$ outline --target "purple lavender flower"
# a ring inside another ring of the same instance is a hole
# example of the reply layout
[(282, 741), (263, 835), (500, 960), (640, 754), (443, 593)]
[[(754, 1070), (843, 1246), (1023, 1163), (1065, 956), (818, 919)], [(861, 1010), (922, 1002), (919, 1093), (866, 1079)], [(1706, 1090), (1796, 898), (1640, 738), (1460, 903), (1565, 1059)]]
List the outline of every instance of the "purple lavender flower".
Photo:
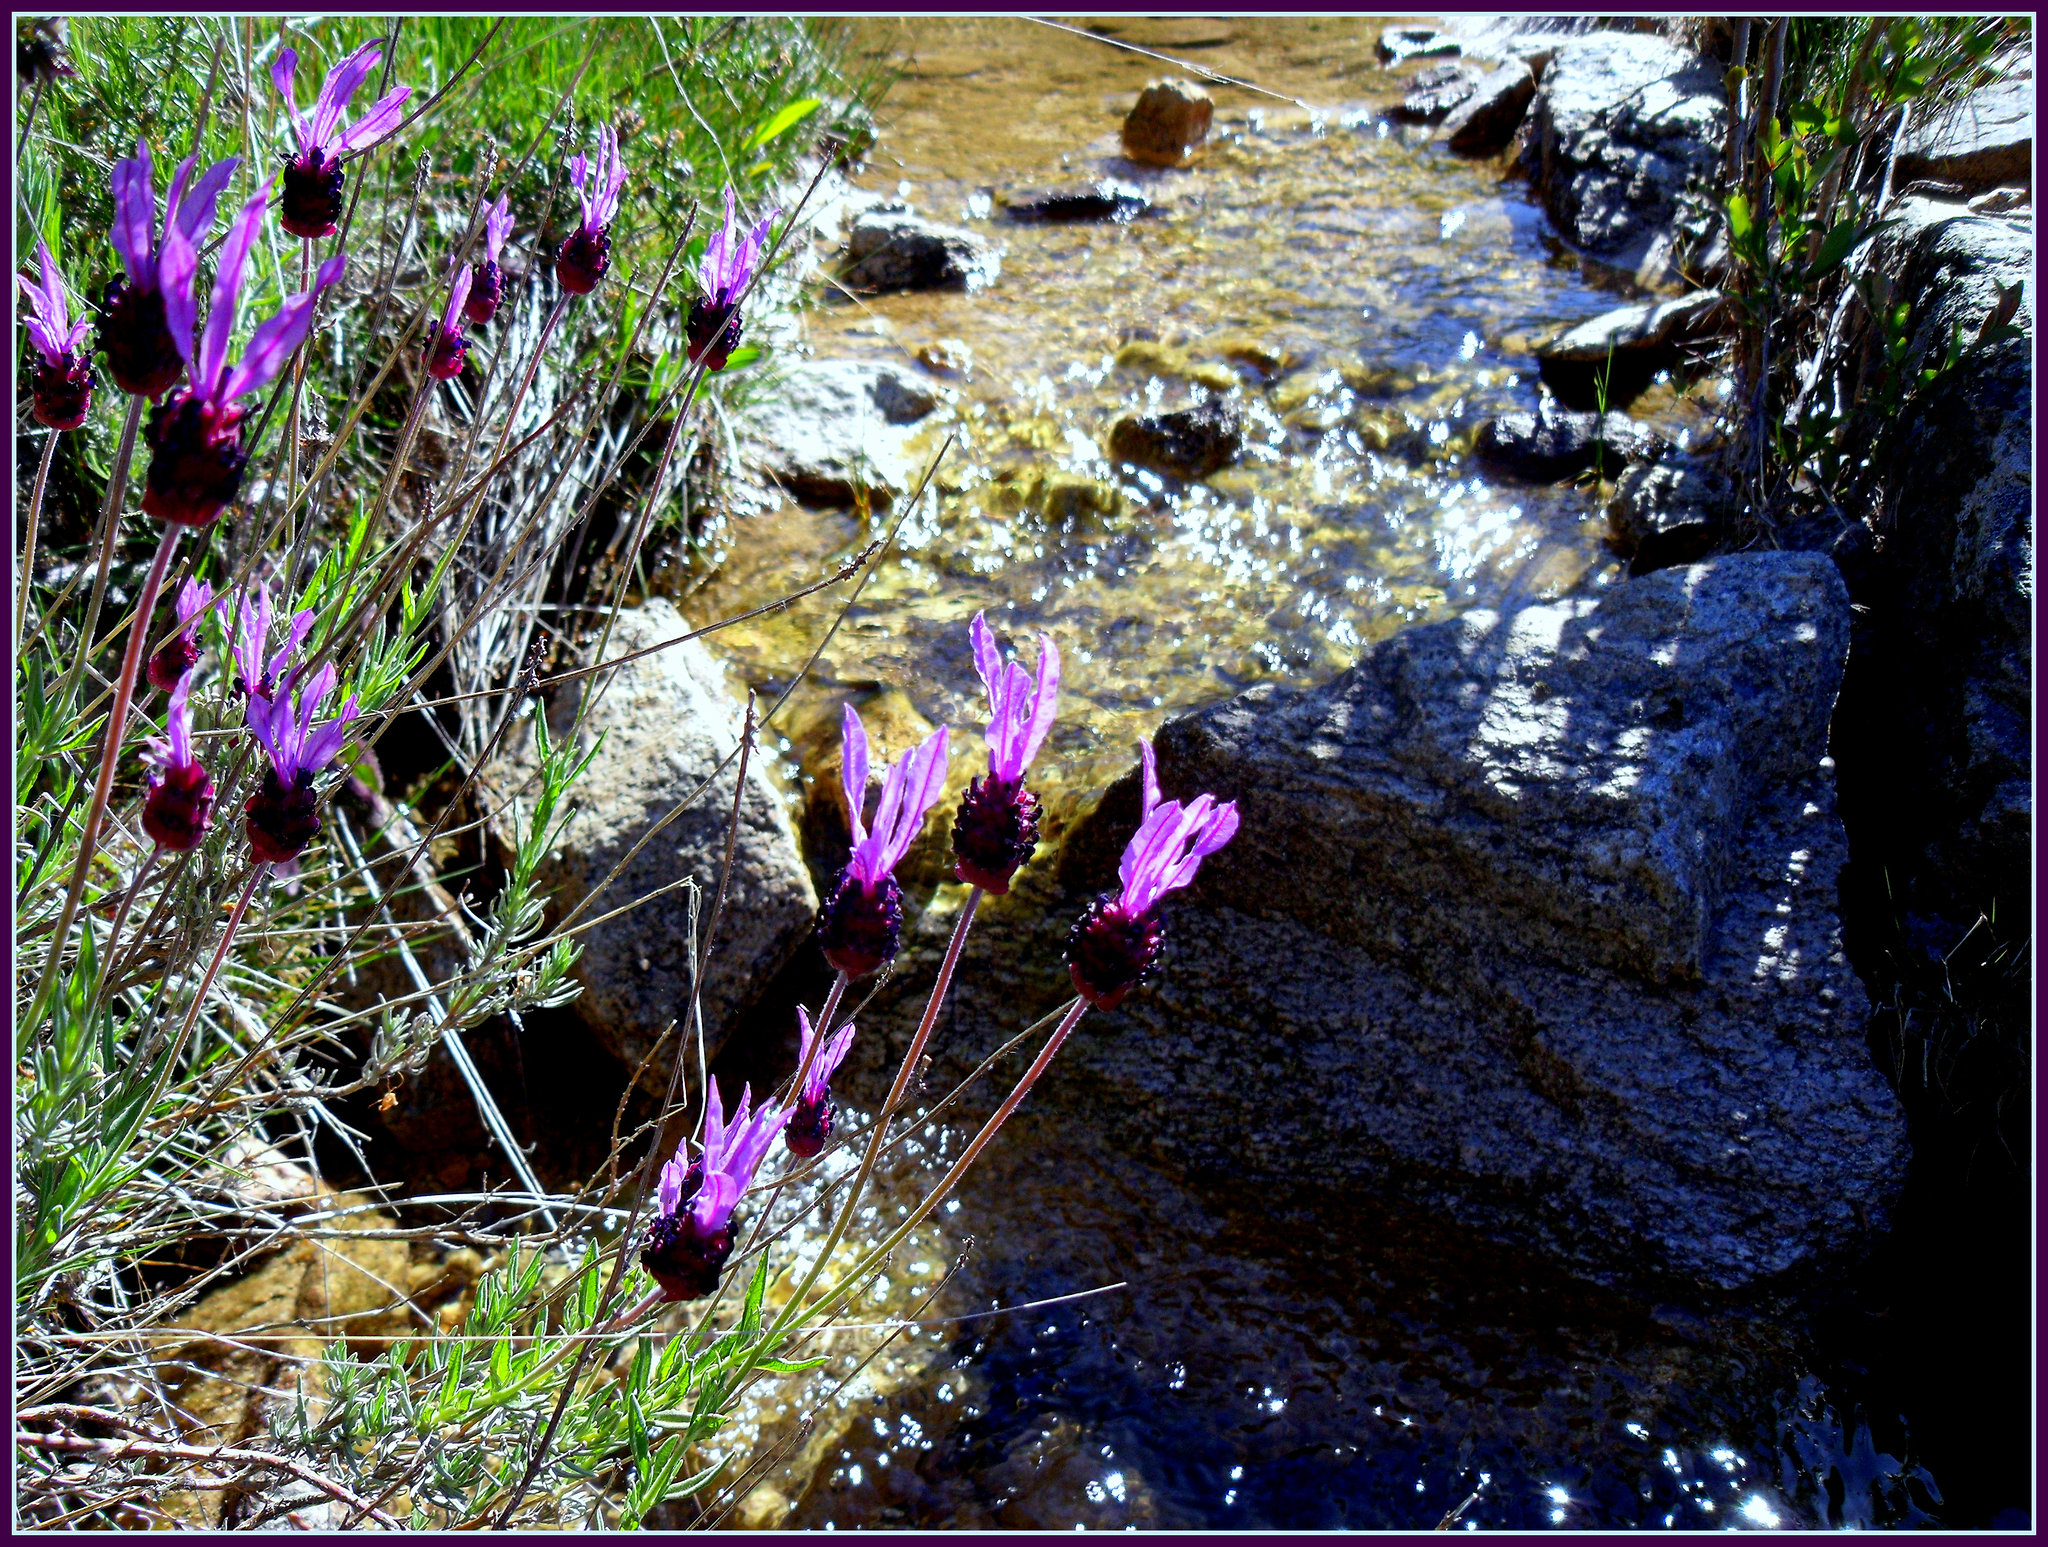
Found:
[(1152, 911), (1167, 892), (1190, 884), (1203, 858), (1221, 849), (1235, 835), (1240, 821), (1235, 802), (1218, 803), (1206, 792), (1188, 803), (1160, 800), (1154, 751), (1149, 743), (1141, 743), (1143, 791), (1141, 823), (1120, 861), (1121, 892), (1108, 892), (1095, 899), (1070, 931), (1066, 954), (1073, 983), (1083, 998), (1100, 1009), (1114, 1009), (1155, 964), (1163, 938), (1163, 927)]
[(656, 1280), (668, 1302), (696, 1299), (716, 1292), (721, 1270), (732, 1249), (731, 1215), (760, 1162), (790, 1117), (790, 1110), (765, 1107), (750, 1114), (751, 1090), (746, 1088), (728, 1123), (716, 1082), (712, 1080), (707, 1097), (701, 1156), (691, 1162), (687, 1137), (660, 1173), (657, 1194), (658, 1216), (651, 1225), (641, 1251), (641, 1261)]
[(504, 243), (512, 228), (509, 194), (502, 194), (486, 215), (485, 228), (486, 257), (468, 293), (464, 314), (469, 322), (480, 325), (491, 322), (502, 300), (503, 280), (499, 262)]
[(40, 285), (19, 274), (16, 281), (29, 300), (31, 314), (24, 323), (37, 354), (31, 372), (31, 408), (36, 420), (57, 431), (79, 428), (88, 415), (95, 380), (88, 353), (78, 347), (92, 327), (88, 320), (70, 321), (64, 281), (42, 238), (37, 241)]
[(198, 660), (202, 650), (197, 639), (197, 621), (204, 612), (226, 599), (227, 592), (216, 595), (208, 582), (187, 578), (175, 599), (175, 612), (179, 628), (148, 660), (146, 671), (149, 683), (164, 691), (176, 691)]
[(232, 649), (236, 669), (234, 685), (250, 700), (273, 698), (291, 657), (310, 630), (316, 617), (314, 609), (302, 609), (289, 619), (285, 644), (265, 657), (273, 614), (266, 584), (258, 580), (252, 592), (244, 592), (238, 610), (236, 635)]
[(986, 735), (990, 755), (987, 782), (974, 778), (960, 805), (952, 833), (957, 877), (994, 895), (1006, 894), (1016, 870), (1034, 854), (1038, 836), (1039, 799), (1024, 788), (1023, 777), (1048, 733), (1055, 715), (1061, 670), (1060, 654), (1050, 637), (1042, 632), (1036, 678), (1019, 662), (1004, 663), (983, 613), (977, 613), (969, 629), (977, 668), (988, 693), (991, 712)]
[(556, 276), (565, 291), (578, 295), (590, 293), (608, 270), (610, 247), (608, 227), (616, 214), (626, 172), (618, 151), (617, 136), (609, 126), (599, 127), (599, 151), (594, 165), (580, 152), (570, 163), (571, 180), (578, 192), (582, 216), (580, 224), (561, 245), (556, 258)]
[(812, 1049), (818, 1038), (805, 1009), (800, 1006), (797, 1011), (800, 1028), (799, 1068), (809, 1059), (809, 1067), (783, 1135), (785, 1144), (793, 1155), (805, 1159), (817, 1156), (829, 1140), (837, 1108), (829, 1089), (830, 1079), (849, 1051), (856, 1029), (850, 1020), (813, 1054)]
[(712, 371), (722, 370), (740, 341), (743, 328), (740, 299), (764, 251), (771, 224), (779, 210), (771, 209), (748, 234), (738, 227), (736, 194), (729, 185), (725, 192), (725, 218), (723, 228), (710, 236), (698, 271), (702, 293), (693, 303), (686, 324), (689, 360)]
[(254, 860), (282, 865), (295, 859), (321, 830), (313, 778), (339, 753), (347, 738), (347, 726), (359, 713), (357, 699), (351, 695), (338, 714), (314, 729), (313, 718), (337, 680), (334, 666), (329, 662), (298, 693), (295, 707), (293, 690), (298, 672), (284, 679), (274, 697), (251, 696), (246, 710), (247, 724), (269, 757), (261, 786), (245, 806), (245, 824)]
[(443, 381), (451, 380), (460, 375), (467, 362), (469, 344), (461, 330), (461, 322), (474, 277), (474, 268), (465, 264), (452, 283), (449, 300), (440, 323), (433, 328), (425, 348), (425, 368), (430, 376)]
[(900, 759), (887, 775), (871, 832), (861, 819), (869, 768), (869, 743), (859, 715), (850, 704), (843, 706), (842, 784), (846, 795), (852, 846), (850, 857), (820, 915), (819, 932), (826, 961), (850, 979), (861, 978), (893, 959), (899, 946), (902, 920), (901, 891), (893, 872), (920, 831), (926, 815), (945, 788), (948, 729), (943, 726)]
[(153, 240), (155, 213), (152, 164), (147, 144), (138, 140), (137, 157), (117, 162), (111, 177), (115, 214), (110, 236), (125, 270), (105, 291), (98, 333), (116, 387), (131, 395), (157, 399), (174, 385), (186, 365), (165, 308), (174, 290), (189, 295), (197, 263), (197, 242), (213, 224), (220, 194), (239, 165), (239, 157), (216, 162), (187, 187), (198, 158), (193, 156), (180, 165), (168, 192), (161, 234)]
[(148, 738), (144, 757), (152, 766), (142, 817), (143, 830), (161, 847), (172, 852), (192, 849), (210, 828), (214, 789), (209, 775), (194, 754), (189, 706), (190, 678), (182, 678), (171, 688), (166, 719), (166, 739)]
[(335, 230), (342, 213), (344, 176), (341, 163), (348, 154), (365, 149), (398, 128), (411, 87), (400, 86), (376, 101), (353, 125), (344, 130), (340, 122), (353, 95), (382, 60), (383, 41), (373, 39), (352, 52), (327, 72), (310, 121), (297, 109), (293, 87), (299, 56), (292, 48), (283, 49), (271, 69), (273, 84), (284, 101), (296, 132), (300, 152), (285, 164), (279, 221), (287, 232), (306, 239), (324, 238)]
[(62, 76), (77, 76), (77, 71), (68, 58), (68, 20), (56, 17), (19, 17), (16, 21), (17, 73), (22, 82), (50, 83)]
[[(221, 247), (206, 329), (195, 345), (196, 310), (191, 284), (197, 261), (188, 238), (177, 228), (166, 234), (164, 260), (167, 277), (163, 295), (168, 330), (188, 368), (189, 389), (157, 406), (145, 432), (153, 451), (143, 499), (143, 511), (169, 523), (207, 526), (237, 494), (248, 456), (241, 439), (242, 410), (234, 400), (260, 389), (275, 376), (310, 331), (317, 294), (343, 274), (347, 255), (338, 253), (320, 267), (312, 290), (287, 300), (277, 314), (256, 327), (239, 364), (230, 369), (226, 353), (234, 330), (247, 259), (259, 229), (269, 189), (267, 185), (248, 201)], [(181, 278), (168, 278), (174, 259)]]

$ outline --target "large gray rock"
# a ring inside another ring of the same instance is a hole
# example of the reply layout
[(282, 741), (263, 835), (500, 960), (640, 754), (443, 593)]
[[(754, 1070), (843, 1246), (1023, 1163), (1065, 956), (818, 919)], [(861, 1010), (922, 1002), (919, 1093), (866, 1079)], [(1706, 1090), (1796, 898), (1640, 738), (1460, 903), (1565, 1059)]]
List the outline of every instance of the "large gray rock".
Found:
[(2002, 184), (2031, 181), (2034, 80), (2026, 79), (1994, 83), (1928, 115), (1910, 128), (1898, 154), (1894, 179), (1899, 187), (1921, 178), (1959, 185), (1972, 193)]
[(852, 503), (861, 491), (879, 508), (913, 489), (922, 469), (908, 448), (913, 426), (938, 404), (933, 387), (912, 371), (888, 362), (823, 361), (795, 364), (780, 380), (773, 396), (748, 410), (744, 425), (756, 463), (799, 498), (830, 504)]
[(1470, 95), (1446, 118), (1440, 134), (1451, 150), (1462, 155), (1488, 155), (1500, 150), (1513, 138), (1535, 93), (1535, 78), (1528, 64), (1514, 58), (1476, 83)]
[[(692, 875), (701, 891), (700, 941), (717, 893), (734, 798), (736, 763), (713, 777), (718, 763), (737, 747), (744, 712), (727, 687), (721, 666), (700, 641), (690, 640), (580, 683), (556, 700), (548, 720), (556, 738), (569, 735), (586, 687), (597, 681), (590, 713), (576, 733), (579, 752), (604, 742), (571, 797), (575, 812), (540, 872), (552, 924), (577, 907), (649, 831), (709, 778), (710, 786), (642, 849), (580, 915), (582, 923)], [(807, 936), (818, 904), (785, 808), (757, 752), (745, 788), (725, 910), (701, 994), (706, 1050), (716, 1054), (740, 1014)], [(679, 888), (580, 934), (584, 950), (575, 972), (585, 991), (572, 1005), (607, 1047), (629, 1068), (643, 1058), (672, 1019), (680, 1030), (651, 1066), (663, 1080), (689, 1015), (688, 898)], [(669, 601), (657, 598), (619, 615), (606, 650), (608, 659), (683, 635), (691, 626)], [(494, 802), (532, 799), (533, 745), (523, 726), (488, 776)]]
[(1704, 58), (1656, 37), (1633, 33), (1597, 32), (1561, 41), (1543, 75), (1531, 113), (1537, 129), (1531, 144), (1536, 180), (1547, 211), (1565, 239), (1582, 250), (1623, 267), (1635, 269), (1679, 215), (1679, 197), (1690, 176), (1711, 174), (1724, 141), (1727, 109), (1720, 71)]
[(1846, 592), (1825, 556), (1763, 551), (1658, 574), (1589, 600), (1465, 617), (1396, 634), (1323, 689), (1264, 687), (1164, 727), (1156, 740), (1167, 795), (1211, 791), (1240, 802), (1243, 829), (1169, 913), (1168, 958), (1153, 986), (1075, 1035), (1065, 1084), (1138, 1144), (1199, 1169), (1399, 1187), (1485, 1228), (1539, 1244), (1594, 1274), (1737, 1289), (1809, 1271), (1879, 1228), (1906, 1165), (1904, 1120), (1863, 1044), (1867, 1000), (1842, 951), (1835, 882), (1845, 854), (1825, 742), (1850, 629)]
[(993, 283), (1000, 273), (1000, 256), (986, 240), (963, 228), (927, 220), (907, 210), (878, 208), (856, 217), (848, 231), (847, 266), (841, 279), (852, 290), (874, 292), (946, 289), (974, 291)]
[[(1888, 211), (1900, 224), (1883, 238), (1872, 269), (1895, 278), (1893, 296), (1911, 306), (1908, 376), (1943, 362), (1958, 329), (1967, 348), (1959, 364), (1915, 396), (1897, 423), (1875, 426), (1888, 497), (1875, 523), (1877, 543), (1859, 592), (1858, 644), (1845, 697), (1844, 792), (1902, 910), (1951, 921), (1950, 939), (1983, 913), (1996, 917), (2000, 938), (2023, 938), (2029, 926), (2032, 814), (2033, 407), (2034, 248), (2030, 224), (1969, 214), (1955, 205), (1909, 198)], [(2016, 290), (2010, 336), (1975, 341)]]
[(1617, 308), (1565, 330), (1535, 350), (1542, 378), (1564, 402), (1579, 409), (1597, 406), (1601, 376), (1605, 374), (1608, 407), (1626, 403), (1646, 387), (1658, 371), (1677, 362), (1684, 346), (1713, 335), (1726, 313), (1720, 292), (1708, 290), (1673, 300), (1641, 303)]

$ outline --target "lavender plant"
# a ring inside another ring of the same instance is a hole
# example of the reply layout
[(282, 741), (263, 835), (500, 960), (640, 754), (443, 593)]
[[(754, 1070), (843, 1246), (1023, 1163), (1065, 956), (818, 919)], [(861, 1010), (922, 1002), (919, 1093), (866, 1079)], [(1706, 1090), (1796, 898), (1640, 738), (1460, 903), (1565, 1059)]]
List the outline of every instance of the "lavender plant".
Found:
[[(988, 757), (952, 823), (956, 873), (969, 895), (885, 1104), (851, 1132), (830, 1087), (856, 1036), (846, 990), (899, 958), (905, 858), (946, 792), (946, 726), (890, 766), (871, 811), (867, 727), (845, 707), (842, 779), (854, 849), (817, 922), (836, 979), (818, 1009), (800, 1011), (797, 1069), (777, 1088), (730, 1094), (683, 1056), (649, 1128), (614, 1139), (606, 1171), (582, 1187), (543, 1188), (464, 1036), (573, 999), (582, 917), (552, 915), (540, 879), (596, 751), (555, 735), (532, 702), (561, 681), (611, 672), (610, 625), (710, 400), (827, 164), (790, 135), (832, 83), (828, 56), (788, 22), (734, 23), (754, 62), (737, 70), (726, 32), (697, 31), (689, 68), (715, 72), (728, 142), (797, 194), (746, 223), (735, 189), (697, 251), (649, 208), (674, 166), (588, 113), (585, 56), (511, 162), (468, 144), (439, 183), (407, 132), (442, 150), (485, 135), (454, 121), (483, 77), (526, 58), (480, 26), (455, 67), (415, 74), (425, 43), (336, 23), (249, 24), (196, 26), (204, 58), (161, 103), (191, 107), (190, 145), (158, 210), (152, 169), (172, 115), (157, 110), (99, 190), (65, 199), (51, 173), (79, 116), (65, 94), (152, 68), (110, 46), (157, 23), (80, 23), (77, 78), (40, 67), (24, 141), (39, 277), (25, 280), (28, 400), (44, 468), (24, 513), (33, 538), (59, 432), (107, 450), (101, 519), (60, 577), (26, 572), (17, 614), (16, 1513), (30, 1525), (639, 1525), (682, 1499), (733, 1496), (761, 1459), (734, 1452), (736, 1416), (760, 1384), (818, 1370), (820, 1340), (1003, 1128), (1090, 1004), (1112, 1007), (1152, 964), (1160, 900), (1235, 832), (1233, 806), (1161, 801), (1147, 748), (1145, 811), (1118, 893), (1075, 928), (1074, 1002), (959, 1158), (905, 1219), (877, 1223), (870, 1183), (920, 1120), (903, 1111), (984, 892), (1001, 895), (1037, 848), (1039, 805), (1024, 783), (1057, 714), (1059, 650), (1041, 635), (1036, 672), (1006, 660), (984, 617), (973, 620), (971, 650), (989, 696)], [(218, 1331), (194, 1322), (209, 1293), (312, 1251), (335, 1263), (365, 1209), (427, 1258), (473, 1242), (492, 1257), (445, 1320), (395, 1292), (404, 1335), (304, 1349), (347, 1317)], [(322, 1145), (373, 1175), (346, 1104), (389, 1095), (445, 1048), (519, 1185), (478, 1194), (352, 1198), (319, 1181)], [(176, 1385), (272, 1339), (278, 1364), (232, 1425), (200, 1416)], [(375, 747), (401, 725), (447, 752), (444, 774), (398, 799), (377, 787)], [(568, 590), (555, 560), (616, 500), (617, 561)], [(830, 1220), (815, 1251), (766, 1224), (784, 1188), (812, 1189)], [(48, 237), (80, 274), (119, 262), (94, 316), (74, 322)], [(627, 355), (679, 353), (689, 369), (653, 401), (624, 386)], [(547, 606), (589, 664), (548, 676), (532, 619)], [(523, 786), (489, 778), (513, 727), (530, 720), (534, 754)], [(411, 986), (353, 1006), (337, 989), (388, 958)], [(840, 105), (813, 126), (843, 145), (871, 103), (840, 82)], [(126, 412), (118, 433), (94, 399), (88, 325)], [(448, 845), (470, 844), (489, 890), (451, 896)], [(293, 94), (302, 61), (333, 59), (310, 117)], [(719, 773), (743, 785), (759, 729), (753, 715)], [(802, 591), (867, 581), (886, 542)], [(621, 476), (649, 435), (665, 435), (651, 483)], [(250, 1185), (262, 1169), (306, 1184), (291, 1207)], [(727, 889), (722, 876), (691, 971), (714, 951)], [(239, 201), (224, 237), (211, 241), (221, 199)], [(789, 78), (804, 47), (815, 78)]]

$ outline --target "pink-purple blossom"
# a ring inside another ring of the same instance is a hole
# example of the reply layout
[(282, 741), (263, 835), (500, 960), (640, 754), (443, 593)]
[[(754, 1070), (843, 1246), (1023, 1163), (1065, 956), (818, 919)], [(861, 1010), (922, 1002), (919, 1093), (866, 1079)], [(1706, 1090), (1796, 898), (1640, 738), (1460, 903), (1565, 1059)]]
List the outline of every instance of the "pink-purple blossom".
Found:
[(599, 149), (594, 161), (580, 153), (570, 161), (571, 182), (577, 191), (581, 213), (580, 223), (563, 242), (556, 256), (556, 276), (564, 290), (572, 294), (589, 294), (608, 270), (611, 244), (607, 228), (616, 215), (626, 175), (615, 132), (608, 126), (599, 126)]
[(656, 1198), (658, 1212), (642, 1247), (641, 1259), (670, 1302), (694, 1299), (716, 1292), (722, 1267), (732, 1249), (731, 1216), (760, 1163), (790, 1117), (790, 1111), (767, 1105), (752, 1111), (749, 1087), (728, 1119), (715, 1080), (707, 1093), (700, 1155), (692, 1161), (687, 1137), (660, 1173)]
[(863, 977), (893, 958), (899, 946), (902, 920), (901, 889), (893, 873), (915, 839), (929, 810), (943, 792), (946, 778), (947, 728), (943, 726), (897, 761), (886, 778), (871, 830), (864, 821), (863, 812), (870, 760), (868, 739), (857, 711), (848, 703), (842, 714), (842, 774), (852, 845), (847, 864), (821, 911), (819, 930), (821, 947), (828, 963), (851, 978)]
[(831, 1077), (844, 1060), (855, 1038), (855, 1025), (849, 1020), (818, 1047), (819, 1036), (803, 1006), (797, 1009), (800, 1033), (798, 1068), (805, 1071), (788, 1124), (783, 1131), (784, 1143), (796, 1157), (807, 1159), (819, 1154), (830, 1137), (836, 1109), (830, 1090)]
[(136, 157), (116, 162), (111, 179), (114, 209), (111, 237), (124, 271), (110, 284), (103, 300), (98, 338), (117, 388), (132, 395), (155, 399), (173, 387), (186, 366), (167, 316), (167, 298), (173, 291), (189, 298), (197, 263), (197, 245), (215, 219), (220, 194), (239, 165), (239, 158), (226, 158), (193, 179), (196, 155), (180, 165), (167, 195), (160, 235), (157, 227), (152, 162), (146, 142), (138, 141)]
[(473, 324), (487, 324), (493, 319), (502, 300), (503, 278), (499, 263), (505, 241), (509, 235), (513, 224), (509, 194), (503, 194), (487, 212), (485, 222), (485, 260), (478, 270), (464, 306), (464, 316)]
[(699, 268), (700, 295), (694, 300), (685, 325), (689, 360), (713, 371), (724, 369), (732, 352), (738, 347), (744, 330), (740, 301), (762, 257), (777, 209), (771, 209), (749, 232), (739, 226), (736, 193), (729, 184), (725, 191), (724, 226), (709, 237)]
[(429, 337), (425, 351), (425, 368), (435, 379), (447, 381), (460, 375), (467, 361), (468, 343), (461, 328), (465, 306), (471, 291), (474, 274), (472, 266), (464, 265), (452, 281), (449, 299), (442, 318)]
[(152, 685), (167, 692), (175, 690), (197, 662), (201, 653), (197, 635), (197, 621), (208, 610), (224, 601), (229, 593), (223, 592), (217, 596), (208, 582), (187, 577), (175, 598), (174, 607), (178, 628), (150, 657), (146, 669), (148, 679)]
[(191, 681), (188, 676), (173, 686), (167, 703), (166, 738), (147, 738), (144, 756), (151, 769), (142, 817), (143, 830), (162, 848), (178, 852), (193, 848), (210, 828), (214, 791), (208, 772), (199, 762), (194, 749), (189, 702)]
[(311, 608), (299, 610), (287, 621), (285, 642), (274, 651), (267, 651), (273, 614), (267, 584), (261, 580), (242, 594), (232, 652), (236, 669), (236, 684), (249, 699), (268, 699), (276, 693), (276, 685), (284, 680), (289, 661), (313, 625), (317, 613)]
[(88, 352), (79, 348), (92, 326), (87, 318), (71, 321), (64, 280), (44, 241), (39, 236), (36, 246), (39, 269), (39, 283), (17, 274), (17, 283), (29, 301), (29, 314), (23, 321), (37, 355), (31, 371), (31, 409), (37, 420), (54, 430), (79, 428), (88, 415), (95, 380)]
[(273, 697), (251, 696), (246, 707), (247, 724), (269, 759), (261, 784), (245, 808), (245, 824), (254, 860), (277, 864), (292, 862), (321, 830), (313, 779), (346, 745), (348, 724), (359, 715), (358, 699), (351, 695), (337, 714), (316, 726), (314, 721), (337, 679), (331, 662), (300, 687), (298, 671), (283, 679)]
[(296, 49), (284, 48), (272, 65), (272, 80), (287, 109), (298, 141), (298, 153), (285, 164), (279, 221), (289, 233), (311, 240), (334, 232), (342, 214), (343, 158), (370, 146), (397, 129), (412, 88), (401, 85), (377, 100), (360, 118), (344, 129), (342, 119), (352, 98), (383, 57), (383, 41), (369, 40), (328, 71), (310, 118), (300, 112), (295, 99)]

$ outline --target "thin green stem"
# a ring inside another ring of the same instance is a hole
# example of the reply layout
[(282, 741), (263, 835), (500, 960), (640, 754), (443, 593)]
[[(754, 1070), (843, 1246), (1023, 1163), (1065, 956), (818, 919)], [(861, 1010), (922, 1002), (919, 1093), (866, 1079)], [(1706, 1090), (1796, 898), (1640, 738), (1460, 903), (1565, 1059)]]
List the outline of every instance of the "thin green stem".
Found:
[(27, 523), (23, 549), (20, 560), (20, 579), (13, 635), (16, 661), (20, 660), (22, 632), (28, 608), (41, 509), (59, 432), (52, 430), (48, 436), (35, 479), (27, 513)]
[(177, 1062), (189, 1040), (209, 991), (238, 931), (257, 886), (268, 870), (268, 862), (257, 862), (251, 866), (248, 879), (229, 917), (224, 932), (195, 995), (177, 1037), (165, 1059), (163, 1068), (154, 1085), (144, 1111), (152, 1110), (163, 1097), (176, 1068)]
[(94, 633), (103, 601), (115, 545), (115, 538), (145, 400), (138, 396), (131, 398), (97, 533), (100, 555), (93, 588), (74, 658), (56, 695), (57, 702), (68, 704), (88, 658), (94, 653)]

